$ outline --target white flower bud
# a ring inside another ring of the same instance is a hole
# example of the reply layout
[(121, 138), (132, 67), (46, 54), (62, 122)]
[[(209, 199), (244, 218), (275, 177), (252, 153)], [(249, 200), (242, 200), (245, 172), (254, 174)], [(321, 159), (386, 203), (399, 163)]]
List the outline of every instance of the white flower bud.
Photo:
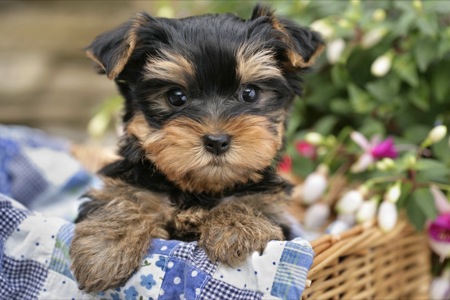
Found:
[(430, 299), (440, 300), (444, 300), (449, 299), (450, 293), (450, 279), (443, 276), (441, 277), (437, 277), (432, 280), (430, 287), (429, 293)]
[(372, 19), (377, 22), (381, 22), (382, 21), (386, 18), (386, 14), (385, 10), (381, 9), (376, 9), (373, 13), (372, 15)]
[(328, 234), (333, 235), (337, 235), (342, 233), (349, 229), (350, 227), (348, 224), (340, 220), (336, 220), (328, 225), (327, 229), (324, 231)]
[(334, 28), (326, 21), (322, 19), (321, 19), (314, 21), (310, 26), (313, 30), (318, 32), (325, 38), (323, 39), (329, 40), (334, 34)]
[(390, 70), (391, 68), (392, 63), (392, 59), (391, 55), (385, 54), (376, 59), (372, 64), (371, 67), (371, 72), (374, 76), (381, 77), (385, 76)]
[(97, 138), (102, 136), (106, 131), (108, 127), (110, 120), (110, 119), (107, 113), (103, 111), (101, 111), (92, 118), (89, 122), (87, 128), (88, 133), (92, 136)]
[(324, 194), (327, 187), (327, 173), (319, 169), (307, 176), (304, 182), (302, 190), (302, 195), (303, 203), (308, 205), (313, 203), (320, 199)]
[(394, 203), (396, 203), (398, 200), (401, 194), (401, 183), (402, 182), (398, 181), (388, 189), (384, 196), (384, 200), (387, 201)]
[(350, 190), (341, 197), (338, 201), (336, 205), (336, 211), (340, 214), (352, 214), (356, 212), (359, 208), (363, 201), (363, 196), (360, 191), (354, 190)]
[(406, 156), (404, 162), (405, 160), (405, 164), (408, 169), (415, 169), (417, 164), (417, 160), (415, 156), (416, 155), (410, 154)]
[(361, 44), (362, 48), (366, 49), (370, 48), (379, 43), (386, 34), (387, 33), (387, 29), (386, 28), (382, 28), (378, 27), (380, 28), (375, 28), (369, 31), (362, 37)]
[(175, 17), (175, 13), (172, 7), (170, 6), (163, 6), (157, 11), (156, 15), (159, 17), (168, 18), (173, 18)]
[(383, 158), (383, 159), (377, 162), (376, 163), (375, 165), (378, 170), (382, 171), (386, 171), (395, 169), (395, 162), (393, 159), (389, 158)]
[(420, 0), (413, 0), (412, 2), (413, 6), (417, 11), (421, 11), (423, 7), (422, 1)]
[(381, 161), (376, 162), (375, 166), (377, 170), (381, 171), (385, 171), (388, 170), (388, 169), (384, 161), (383, 160), (379, 160)]
[(398, 215), (397, 208), (395, 204), (391, 202), (387, 201), (383, 201), (380, 206), (379, 208), (377, 217), (378, 225), (384, 232), (388, 232), (392, 230), (396, 224), (397, 223)]
[(374, 218), (375, 218), (377, 210), (378, 200), (375, 198), (370, 199), (372, 200), (365, 201), (362, 203), (356, 214), (356, 220), (358, 223), (362, 223), (370, 220)]
[(359, 158), (351, 167), (350, 171), (353, 173), (358, 173), (362, 172), (366, 170), (373, 164), (374, 160), (373, 156), (369, 153), (363, 153)]
[(439, 256), (441, 261), (442, 261), (446, 258), (450, 257), (450, 243), (443, 241), (438, 241), (431, 238), (428, 238), (428, 241), (431, 249)]
[(306, 134), (304, 140), (305, 138), (305, 141), (312, 145), (317, 146), (321, 144), (323, 142), (324, 138), (320, 133), (314, 132), (310, 132)]
[(342, 213), (338, 214), (336, 219), (342, 221), (348, 225), (350, 227), (354, 226), (356, 222), (356, 217), (354, 213)]
[(450, 214), (450, 203), (446, 195), (435, 185), (431, 185), (430, 188), (434, 201), (435, 206), (439, 214), (446, 214), (446, 213)]
[(308, 208), (305, 213), (304, 220), (305, 227), (309, 228), (310, 229), (318, 229), (325, 225), (327, 221), (330, 214), (330, 209), (329, 205), (322, 203), (315, 203)]
[(440, 141), (444, 138), (447, 133), (447, 127), (444, 125), (439, 125), (435, 127), (429, 132), (427, 139), (433, 144), (436, 143)]
[(329, 43), (326, 50), (326, 55), (328, 60), (330, 64), (336, 64), (339, 60), (345, 48), (345, 42), (343, 39), (339, 38), (339, 39), (334, 40)]

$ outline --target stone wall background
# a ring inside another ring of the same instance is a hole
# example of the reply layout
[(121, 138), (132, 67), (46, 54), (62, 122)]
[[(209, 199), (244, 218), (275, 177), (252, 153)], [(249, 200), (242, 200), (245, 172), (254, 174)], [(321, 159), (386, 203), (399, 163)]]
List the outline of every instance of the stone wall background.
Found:
[(0, 1), (0, 124), (18, 124), (41, 128), (50, 133), (67, 137), (76, 141), (84, 141), (88, 138), (86, 128), (88, 122), (103, 101), (117, 94), (114, 84), (105, 77), (95, 73), (92, 62), (85, 57), (83, 49), (99, 34), (116, 26), (127, 20), (134, 12), (146, 11), (152, 14), (171, 14), (177, 10), (176, 16), (191, 13), (186, 10), (189, 1), (85, 1)]

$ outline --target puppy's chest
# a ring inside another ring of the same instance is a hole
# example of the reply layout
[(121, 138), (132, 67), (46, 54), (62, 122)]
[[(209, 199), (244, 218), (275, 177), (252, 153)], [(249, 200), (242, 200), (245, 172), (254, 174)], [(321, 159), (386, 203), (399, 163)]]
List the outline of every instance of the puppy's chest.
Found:
[(235, 200), (237, 197), (233, 195), (221, 196), (215, 196), (204, 194), (175, 193), (167, 195), (169, 201), (179, 209), (182, 210), (193, 209), (191, 208), (211, 209), (222, 204)]

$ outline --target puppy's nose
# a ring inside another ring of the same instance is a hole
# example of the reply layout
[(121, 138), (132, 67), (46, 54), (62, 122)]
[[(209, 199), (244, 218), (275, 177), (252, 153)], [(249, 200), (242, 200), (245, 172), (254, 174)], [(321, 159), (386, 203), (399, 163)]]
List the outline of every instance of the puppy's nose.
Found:
[(219, 155), (226, 152), (229, 149), (230, 145), (230, 136), (226, 134), (210, 134), (203, 136), (203, 142), (205, 147), (207, 151), (216, 155)]

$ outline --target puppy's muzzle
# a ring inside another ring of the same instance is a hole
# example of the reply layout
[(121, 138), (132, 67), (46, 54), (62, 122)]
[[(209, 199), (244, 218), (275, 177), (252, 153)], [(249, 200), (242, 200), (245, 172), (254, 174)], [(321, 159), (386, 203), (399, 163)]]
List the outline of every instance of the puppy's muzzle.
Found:
[(208, 134), (204, 136), (203, 137), (203, 141), (205, 149), (209, 152), (213, 154), (218, 155), (225, 153), (230, 148), (230, 144), (231, 140), (230, 136), (226, 134)]

